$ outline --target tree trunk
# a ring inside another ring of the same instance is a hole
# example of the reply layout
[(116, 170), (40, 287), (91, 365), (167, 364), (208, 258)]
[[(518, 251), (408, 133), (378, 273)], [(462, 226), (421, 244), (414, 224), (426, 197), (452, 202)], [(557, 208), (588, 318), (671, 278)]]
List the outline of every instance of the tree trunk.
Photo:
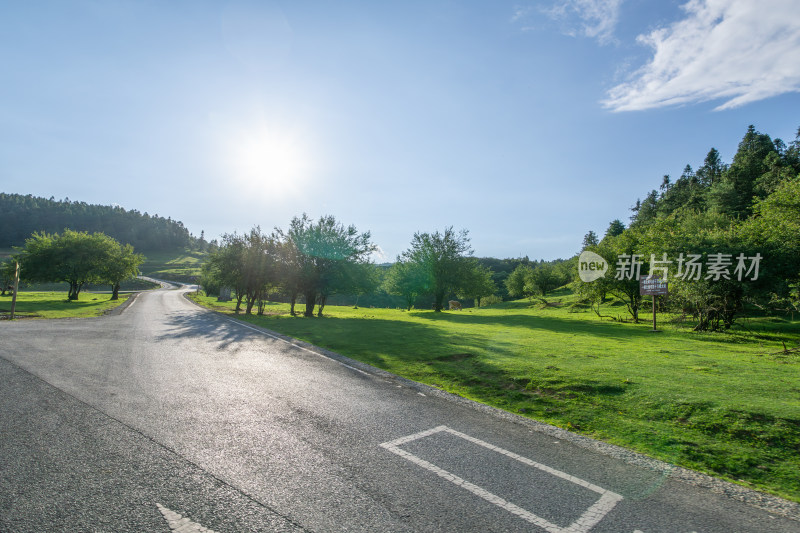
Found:
[(316, 302), (316, 291), (312, 291), (305, 294), (305, 308), (304, 317), (314, 317), (314, 310)]
[(111, 300), (118, 300), (119, 298), (119, 294), (120, 284), (118, 283), (114, 283), (116, 284), (112, 284), (112, 293)]
[(444, 294), (442, 293), (438, 293), (433, 296), (435, 297), (434, 308), (435, 312), (441, 312), (443, 307)]
[(295, 316), (295, 306), (297, 298), (297, 292), (293, 292), (291, 295), (290, 300), (290, 314), (291, 316)]
[(317, 315), (318, 317), (322, 317), (323, 310), (326, 302), (327, 296), (320, 296), (319, 301), (318, 313)]
[(80, 289), (82, 284), (78, 282), (70, 282), (70, 288), (68, 294), (68, 300), (78, 300), (79, 296)]

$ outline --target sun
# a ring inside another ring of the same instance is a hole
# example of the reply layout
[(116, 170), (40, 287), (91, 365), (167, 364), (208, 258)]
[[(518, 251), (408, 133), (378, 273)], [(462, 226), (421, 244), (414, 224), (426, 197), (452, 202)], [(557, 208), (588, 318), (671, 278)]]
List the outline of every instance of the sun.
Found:
[(273, 127), (263, 124), (230, 134), (227, 140), (227, 158), (232, 180), (249, 194), (254, 194), (267, 197), (285, 197), (297, 195), (307, 185), (312, 169), (312, 163), (306, 141), (300, 133), (289, 128)]

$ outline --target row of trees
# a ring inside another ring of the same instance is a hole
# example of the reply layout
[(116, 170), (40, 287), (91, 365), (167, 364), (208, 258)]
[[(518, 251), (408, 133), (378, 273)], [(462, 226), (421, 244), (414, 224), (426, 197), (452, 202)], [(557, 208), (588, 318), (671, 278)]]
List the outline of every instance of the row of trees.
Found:
[(572, 281), (575, 261), (555, 260), (550, 262), (542, 262), (538, 264), (522, 263), (509, 275), (505, 282), (508, 294), (513, 297), (526, 297), (530, 299), (538, 298), (543, 301), (550, 292)]
[(26, 195), (0, 193), (0, 213), (4, 213), (0, 220), (0, 248), (22, 246), (26, 239), (35, 232), (55, 233), (67, 228), (90, 232), (102, 232), (123, 243), (129, 244), (139, 250), (156, 251), (169, 251), (208, 244), (192, 237), (182, 222), (116, 206), (95, 205), (77, 201), (49, 199)]
[(121, 283), (136, 276), (139, 272), (138, 267), (145, 260), (142, 255), (134, 252), (133, 246), (122, 245), (114, 239), (102, 233), (79, 232), (67, 229), (62, 234), (35, 233), (25, 241), (25, 246), (0, 266), (4, 287), (14, 278), (15, 262), (20, 264), (20, 276), (22, 281), (34, 283), (65, 282), (69, 284), (68, 300), (78, 300), (80, 291), (87, 284), (110, 284), (112, 291), (112, 299), (118, 299), (119, 291)]
[[(797, 263), (800, 252), (800, 131), (796, 139), (788, 146), (779, 139), (774, 140), (750, 126), (740, 144), (731, 164), (723, 164), (716, 149), (712, 149), (697, 173), (687, 165), (682, 176), (673, 183), (666, 175), (659, 191), (651, 191), (644, 201), (636, 201), (630, 226), (626, 228), (616, 219), (600, 241), (591, 231), (584, 240), (584, 249), (594, 251), (603, 257), (613, 269), (621, 257), (641, 256), (641, 274), (645, 275), (653, 268), (671, 268), (669, 306), (674, 310), (696, 318), (698, 330), (728, 329), (748, 304), (772, 311), (800, 310), (800, 267)], [(625, 302), (632, 318), (636, 321), (642, 303), (637, 279), (612, 274), (591, 283), (576, 282), (576, 288), (596, 307), (610, 294)], [(685, 259), (692, 253), (701, 265), (716, 257), (730, 261), (727, 276), (677, 276), (682, 254)], [(747, 259), (748, 270), (758, 258), (760, 269), (745, 279), (733, 274), (740, 256)]]
[(277, 229), (270, 234), (263, 233), (259, 227), (253, 228), (248, 235), (224, 234), (220, 247), (212, 251), (204, 265), (200, 282), (207, 294), (218, 294), (221, 287), (233, 288), (237, 301), (236, 310), (240, 311), (243, 301), (248, 315), (257, 305), (257, 313), (262, 314), (267, 297), (280, 295), (290, 300), (292, 315), (299, 297), (303, 297), (305, 304), (304, 316), (313, 316), (316, 306), (320, 317), (330, 295), (343, 292), (351, 294), (365, 292), (373, 288), (373, 274), (369, 256), (376, 248), (370, 241), (370, 232), (359, 233), (354, 226), (344, 226), (331, 216), (326, 216), (314, 221), (305, 215), (293, 218), (287, 231)]
[(325, 216), (315, 221), (305, 215), (292, 219), (288, 230), (277, 229), (266, 235), (258, 226), (245, 235), (226, 234), (218, 248), (212, 252), (204, 266), (200, 282), (207, 294), (218, 294), (222, 287), (232, 288), (235, 296), (237, 313), (244, 306), (244, 312), (262, 314), (268, 298), (284, 298), (290, 303), (292, 315), (299, 298), (305, 303), (304, 316), (321, 316), (329, 297), (336, 294), (359, 295), (376, 291), (379, 287), (391, 294), (401, 296), (407, 308), (411, 309), (422, 295), (432, 296), (435, 311), (441, 311), (451, 295), (477, 299), (494, 294), (496, 289), (489, 269), (480, 265), (472, 256), (467, 231), (456, 232), (451, 227), (442, 232), (414, 234), (411, 246), (386, 273), (370, 262), (370, 256), (376, 249), (369, 232), (359, 233), (354, 226), (344, 226), (332, 216)]

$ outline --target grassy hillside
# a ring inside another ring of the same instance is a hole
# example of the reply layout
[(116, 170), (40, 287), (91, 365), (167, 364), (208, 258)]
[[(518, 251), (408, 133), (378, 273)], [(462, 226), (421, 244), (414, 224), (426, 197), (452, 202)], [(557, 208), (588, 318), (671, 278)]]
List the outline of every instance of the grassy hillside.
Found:
[[(269, 305), (268, 316), (239, 318), (315, 344), (403, 376), (491, 405), (639, 451), (648, 455), (800, 501), (800, 354), (782, 354), (784, 341), (790, 348), (800, 343), (800, 322), (782, 318), (750, 319), (729, 333), (697, 333), (678, 322), (668, 323), (661, 317), (663, 332), (651, 334), (652, 324), (600, 320), (590, 311), (572, 306), (572, 295), (562, 292), (547, 308), (521, 300), (492, 307), (442, 313), (326, 306), (324, 318), (290, 318), (286, 304)], [(231, 314), (233, 305), (197, 295), (200, 303)], [(624, 308), (610, 301), (603, 314), (625, 316)]]
[(203, 252), (184, 250), (183, 251), (167, 252), (143, 252), (147, 259), (140, 267), (142, 274), (153, 278), (190, 283), (194, 281), (195, 277), (200, 275), (200, 269), (204, 261), (207, 254)]

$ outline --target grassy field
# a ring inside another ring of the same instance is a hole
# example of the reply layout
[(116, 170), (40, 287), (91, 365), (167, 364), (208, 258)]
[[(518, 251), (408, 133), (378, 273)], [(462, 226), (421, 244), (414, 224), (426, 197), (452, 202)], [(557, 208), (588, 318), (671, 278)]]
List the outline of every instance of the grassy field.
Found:
[[(572, 296), (563, 291), (547, 308), (524, 301), (503, 303), (498, 306), (444, 313), (326, 306), (324, 318), (291, 317), (285, 304), (270, 304), (265, 317), (239, 316), (244, 320), (318, 345), (405, 377), (503, 409), (645, 453), (650, 456), (800, 501), (800, 354), (782, 354), (784, 341), (790, 349), (800, 343), (800, 321), (771, 318), (749, 319), (728, 333), (697, 333), (685, 324), (663, 324), (661, 333), (651, 333), (652, 323), (633, 324), (598, 319), (592, 312), (570, 306)], [(201, 304), (231, 314), (234, 302), (220, 304), (213, 298), (193, 295)], [(611, 304), (603, 313), (624, 316), (624, 308)]]
[[(119, 300), (111, 301), (109, 294), (80, 293), (78, 301), (67, 301), (67, 292), (26, 292), (20, 291), (18, 295), (15, 314), (19, 319), (30, 318), (71, 318), (100, 316), (106, 311), (121, 305), (130, 296), (127, 294), (120, 294)], [(0, 300), (0, 317), (6, 318), (10, 312), (12, 296), (2, 296)]]
[(139, 267), (143, 275), (166, 280), (184, 282), (193, 282), (195, 277), (200, 275), (200, 268), (205, 259), (206, 254), (202, 252), (186, 250), (179, 252), (143, 252), (147, 260)]

